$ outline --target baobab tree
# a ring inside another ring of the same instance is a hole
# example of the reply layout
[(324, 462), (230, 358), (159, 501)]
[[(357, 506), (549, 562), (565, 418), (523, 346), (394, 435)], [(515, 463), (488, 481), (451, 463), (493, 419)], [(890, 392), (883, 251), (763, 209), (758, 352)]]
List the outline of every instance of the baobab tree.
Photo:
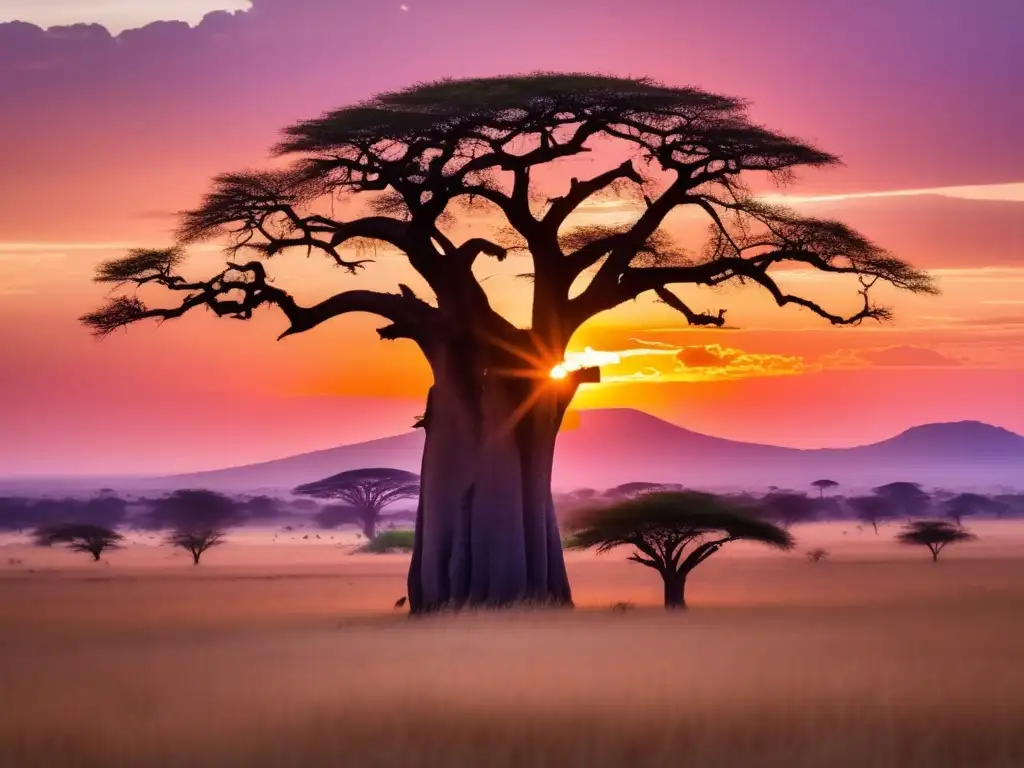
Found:
[(325, 479), (299, 486), (293, 490), (295, 494), (341, 502), (324, 508), (317, 515), (319, 521), (327, 527), (348, 522), (359, 522), (368, 541), (372, 541), (377, 534), (377, 525), (384, 509), (397, 501), (416, 498), (419, 493), (419, 478), (415, 473), (391, 468), (364, 468), (343, 472)]
[(937, 562), (940, 552), (950, 544), (972, 540), (976, 538), (974, 534), (957, 525), (945, 520), (921, 520), (909, 522), (897, 537), (898, 542), (907, 545), (927, 546), (932, 555), (933, 562)]
[(667, 609), (686, 608), (685, 591), (688, 575), (698, 566), (729, 542), (740, 540), (756, 541), (781, 549), (793, 547), (793, 538), (788, 532), (767, 521), (745, 514), (723, 497), (692, 491), (678, 492), (653, 492), (610, 504), (591, 508), (577, 513), (569, 524), (572, 534), (567, 543), (568, 547), (606, 552), (621, 546), (633, 547), (635, 551), (628, 559), (659, 571), (664, 583), (664, 602)]
[(38, 546), (51, 547), (57, 544), (63, 544), (73, 551), (90, 553), (94, 561), (99, 562), (104, 551), (119, 548), (125, 536), (105, 526), (86, 523), (55, 523), (39, 527), (33, 533), (34, 543)]
[(811, 486), (819, 490), (819, 499), (823, 499), (825, 490), (830, 490), (839, 486), (839, 482), (829, 479), (820, 479), (811, 483)]
[[(742, 100), (689, 87), (668, 87), (652, 81), (579, 74), (535, 74), (421, 84), (288, 126), (275, 153), (292, 164), (219, 176), (202, 204), (184, 216), (172, 247), (135, 251), (99, 266), (96, 280), (129, 289), (82, 319), (101, 337), (143, 319), (168, 320), (202, 307), (221, 317), (247, 319), (264, 306), (278, 309), (287, 321), (281, 339), (304, 333), (346, 313), (366, 312), (385, 318), (381, 339), (410, 341), (424, 354), (434, 376), (420, 424), (426, 431), (416, 543), (407, 584), (411, 610), (533, 601), (572, 603), (550, 491), (555, 438), (579, 383), (593, 380), (593, 371), (561, 365), (576, 330), (594, 316), (641, 297), (654, 297), (695, 326), (721, 327), (726, 310), (698, 308), (692, 291), (746, 285), (763, 292), (781, 307), (797, 308), (838, 326), (887, 320), (891, 311), (875, 302), (874, 287), (881, 283), (916, 293), (935, 292), (930, 278), (838, 221), (805, 217), (760, 199), (749, 188), (748, 179), (770, 177), (783, 182), (798, 170), (835, 165), (835, 155), (751, 122)], [(314, 304), (303, 304), (273, 279), (271, 267), (284, 253), (319, 254), (337, 266), (341, 280), (373, 265), (369, 243), (403, 257), (415, 279), (389, 292), (351, 287)], [(532, 282), (528, 319), (514, 323), (493, 307), (479, 271), (514, 257)], [(854, 302), (832, 309), (791, 289), (779, 276), (792, 267), (826, 273), (851, 285)], [(227, 249), (227, 265), (205, 280), (182, 274), (188, 246), (218, 239)], [(710, 234), (703, 246), (685, 252), (664, 226), (673, 213), (691, 210), (707, 218)], [(624, 225), (587, 223), (575, 215), (608, 194), (627, 198), (635, 214)], [(599, 158), (608, 165), (592, 175), (570, 178), (564, 164)], [(467, 214), (488, 228), (487, 236), (466, 233)]]

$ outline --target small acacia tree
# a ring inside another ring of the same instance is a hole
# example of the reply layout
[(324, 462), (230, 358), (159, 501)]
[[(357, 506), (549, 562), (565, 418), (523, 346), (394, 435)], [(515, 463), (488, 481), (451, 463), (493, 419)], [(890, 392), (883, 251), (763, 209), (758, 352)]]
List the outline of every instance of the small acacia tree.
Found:
[(823, 499), (825, 490), (830, 490), (839, 486), (839, 482), (828, 479), (820, 479), (811, 483), (811, 486), (815, 488), (819, 491), (819, 499)]
[(745, 514), (722, 497), (700, 492), (656, 492), (578, 512), (570, 522), (571, 537), (567, 541), (567, 547), (605, 552), (621, 546), (633, 547), (635, 551), (628, 559), (659, 571), (664, 583), (664, 604), (669, 609), (686, 607), (685, 592), (687, 578), (691, 571), (729, 542), (740, 540), (756, 541), (782, 549), (792, 548), (794, 541), (789, 533), (769, 522)]
[(910, 522), (896, 538), (901, 544), (923, 546), (928, 548), (932, 555), (933, 562), (937, 562), (939, 554), (949, 544), (973, 540), (976, 536), (963, 528), (948, 521), (942, 520), (922, 520)]
[(154, 530), (167, 530), (166, 543), (174, 547), (184, 549), (192, 555), (194, 565), (198, 565), (202, 554), (212, 547), (225, 543), (228, 527), (246, 521), (246, 504), (223, 494), (203, 489), (183, 489), (151, 502), (151, 508), (142, 521), (144, 526)]
[[(779, 307), (798, 308), (839, 326), (890, 318), (890, 310), (875, 303), (873, 289), (879, 282), (921, 294), (935, 291), (928, 277), (838, 221), (805, 217), (756, 197), (746, 180), (767, 176), (783, 182), (800, 169), (834, 165), (836, 156), (750, 121), (743, 100), (690, 87), (670, 87), (652, 81), (581, 74), (542, 74), (426, 83), (326, 113), (288, 127), (276, 153), (293, 161), (290, 167), (219, 175), (205, 201), (184, 216), (176, 242), (169, 248), (136, 251), (100, 266), (96, 280), (129, 289), (82, 319), (100, 336), (145, 319), (167, 320), (201, 308), (220, 316), (247, 319), (264, 306), (279, 309), (287, 323), (281, 338), (307, 332), (343, 314), (365, 312), (385, 318), (381, 339), (411, 341), (425, 357), (434, 376), (420, 424), (426, 432), (416, 541), (407, 591), (413, 613), (447, 606), (505, 604), (524, 599), (572, 603), (551, 493), (555, 438), (584, 372), (552, 377), (574, 335), (590, 318), (643, 296), (656, 298), (693, 325), (720, 327), (726, 311), (695, 309), (688, 291), (745, 285), (764, 291)], [(267, 261), (292, 252), (320, 254), (352, 276), (373, 262), (367, 243), (400, 255), (414, 274), (417, 288), (400, 283), (393, 292), (347, 288), (315, 304), (303, 304), (273, 279)], [(501, 262), (513, 256), (526, 262), (517, 272), (533, 280), (527, 320), (516, 323), (496, 311), (479, 274), (487, 258)], [(809, 297), (792, 293), (777, 276), (792, 267), (826, 273), (850, 285), (855, 302), (832, 310)], [(188, 245), (223, 240), (228, 256), (225, 267), (206, 279), (182, 274)], [(603, 194), (631, 199), (635, 216), (623, 225), (590, 224), (575, 215)], [(680, 210), (705, 216), (710, 232), (703, 245), (684, 250), (664, 226)], [(600, 157), (608, 164), (587, 177), (572, 177), (566, 163)], [(464, 213), (475, 207), (489, 232), (467, 238)]]
[(83, 523), (55, 523), (37, 528), (33, 534), (34, 543), (38, 546), (52, 547), (56, 544), (63, 544), (73, 551), (86, 552), (92, 555), (94, 561), (98, 562), (105, 551), (119, 548), (125, 536), (105, 526)]
[(199, 565), (202, 554), (212, 547), (222, 545), (226, 539), (226, 531), (210, 528), (193, 528), (185, 530), (174, 530), (169, 533), (166, 540), (172, 546), (184, 549), (192, 555), (194, 565)]
[(334, 500), (341, 503), (325, 507), (318, 515), (319, 522), (327, 528), (348, 522), (359, 522), (368, 541), (372, 541), (377, 534), (377, 525), (385, 508), (398, 501), (416, 498), (419, 493), (419, 478), (415, 473), (391, 468), (366, 468), (343, 472), (325, 479), (299, 486), (293, 490), (294, 494)]

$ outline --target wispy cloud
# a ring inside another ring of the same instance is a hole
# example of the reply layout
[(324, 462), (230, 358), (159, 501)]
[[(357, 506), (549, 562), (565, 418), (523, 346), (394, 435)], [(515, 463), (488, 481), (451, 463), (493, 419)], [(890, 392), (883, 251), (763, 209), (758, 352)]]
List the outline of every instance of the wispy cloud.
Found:
[(1018, 183), (955, 186), (848, 193), (813, 195), (791, 195), (783, 194), (765, 195), (760, 198), (770, 202), (790, 204), (824, 203), (851, 200), (900, 197), (935, 196), (966, 200), (998, 201), (1009, 202), (1024, 202), (1024, 182)]

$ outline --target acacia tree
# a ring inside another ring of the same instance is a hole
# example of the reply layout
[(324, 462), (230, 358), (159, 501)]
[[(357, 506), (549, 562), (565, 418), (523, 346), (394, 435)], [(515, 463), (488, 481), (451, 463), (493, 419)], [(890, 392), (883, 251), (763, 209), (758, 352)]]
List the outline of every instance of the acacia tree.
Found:
[[(555, 440), (563, 416), (586, 371), (551, 378), (575, 332), (591, 317), (643, 296), (653, 296), (697, 326), (723, 326), (725, 309), (703, 311), (671, 286), (724, 287), (743, 283), (764, 290), (779, 306), (801, 308), (839, 326), (890, 318), (890, 311), (874, 302), (872, 288), (880, 282), (913, 292), (933, 292), (930, 279), (840, 222), (803, 217), (753, 196), (746, 180), (767, 175), (783, 181), (796, 170), (837, 164), (834, 154), (752, 123), (742, 100), (687, 87), (667, 87), (652, 81), (576, 74), (538, 74), (522, 76), (440, 81), (386, 94), (291, 125), (275, 152), (294, 161), (283, 169), (222, 174), (200, 206), (184, 215), (174, 248), (135, 251), (99, 267), (97, 280), (133, 289), (82, 319), (100, 336), (144, 319), (169, 320), (201, 307), (223, 317), (249, 319), (261, 306), (279, 309), (287, 323), (281, 338), (303, 333), (345, 313), (366, 312), (385, 318), (380, 338), (410, 340), (423, 353), (434, 375), (421, 425), (426, 430), (417, 536), (407, 587), (412, 611), (469, 604), (502, 604), (522, 599), (572, 603), (550, 489)], [(395, 291), (345, 289), (316, 304), (303, 304), (272, 280), (267, 263), (288, 252), (320, 253), (347, 276), (372, 264), (369, 251), (352, 246), (371, 242), (404, 257), (422, 286), (419, 292), (404, 283)], [(478, 273), (488, 258), (503, 261), (513, 253), (529, 263), (533, 302), (527, 327), (518, 327), (493, 308)], [(807, 296), (793, 294), (776, 278), (787, 267), (824, 272), (852, 282), (859, 294), (855, 309), (829, 309)], [(636, 217), (624, 226), (584, 225), (573, 214), (602, 194), (631, 195)], [(182, 275), (185, 247), (215, 238), (226, 240), (226, 268), (203, 280)], [(671, 214), (684, 208), (705, 215), (711, 232), (703, 249), (687, 254), (664, 227)], [(613, 158), (601, 172), (560, 182), (554, 166), (591, 157)], [(456, 213), (484, 208), (494, 226), (488, 236), (468, 236)], [(161, 288), (177, 300), (147, 303), (134, 291)], [(331, 207), (341, 198), (344, 216)]]
[(664, 601), (666, 609), (686, 608), (685, 587), (690, 572), (729, 542), (740, 540), (758, 541), (784, 550), (793, 547), (793, 538), (788, 532), (764, 520), (745, 514), (725, 498), (701, 492), (685, 491), (681, 492), (653, 492), (608, 505), (595, 507), (576, 514), (570, 523), (571, 535), (567, 547), (605, 552), (621, 546), (630, 546), (636, 550), (628, 559), (659, 571), (664, 583)]
[(793, 524), (813, 521), (817, 518), (820, 508), (816, 500), (809, 498), (806, 494), (782, 491), (775, 491), (764, 496), (760, 503), (761, 512), (767, 518), (779, 523), (788, 530)]
[(937, 562), (940, 552), (950, 544), (973, 540), (977, 537), (974, 534), (957, 525), (945, 520), (920, 520), (909, 522), (897, 537), (898, 542), (907, 545), (926, 546), (931, 553), (933, 562)]
[(199, 565), (202, 554), (212, 547), (222, 545), (226, 540), (226, 531), (210, 527), (202, 527), (173, 530), (167, 535), (166, 542), (172, 546), (186, 550), (192, 555), (194, 565)]
[(377, 525), (383, 509), (398, 501), (417, 497), (419, 493), (419, 478), (415, 473), (391, 468), (365, 468), (343, 472), (322, 480), (302, 485), (294, 489), (295, 494), (342, 502), (324, 508), (318, 515), (318, 521), (327, 526), (336, 525), (348, 522), (359, 522), (368, 541), (372, 541), (377, 534)]
[(879, 524), (894, 517), (894, 513), (890, 504), (885, 498), (876, 494), (872, 495), (852, 497), (846, 500), (854, 513), (855, 518), (860, 522), (871, 525), (877, 536)]
[(839, 486), (839, 482), (829, 479), (820, 479), (811, 483), (811, 486), (819, 490), (819, 499), (823, 499), (825, 490), (830, 490)]
[(124, 538), (123, 535), (105, 526), (85, 523), (54, 523), (37, 528), (33, 533), (34, 543), (38, 546), (51, 547), (57, 544), (63, 544), (73, 551), (90, 553), (96, 562), (100, 561), (103, 551), (119, 548)]
[(906, 518), (908, 522), (927, 514), (932, 502), (931, 496), (917, 483), (904, 481), (897, 481), (874, 488), (873, 493), (883, 500), (896, 515)]
[[(228, 527), (247, 521), (251, 500), (242, 502), (220, 493), (203, 489), (182, 489), (151, 502), (151, 508), (140, 521), (143, 527), (153, 530), (167, 530), (166, 543), (173, 547), (184, 549), (192, 555), (194, 565), (198, 565), (202, 556), (208, 549), (225, 543)], [(266, 511), (261, 501), (257, 506), (257, 511)]]
[(997, 500), (981, 494), (966, 492), (955, 495), (944, 502), (945, 516), (958, 526), (962, 526), (963, 518), (971, 515), (999, 513), (1002, 506)]

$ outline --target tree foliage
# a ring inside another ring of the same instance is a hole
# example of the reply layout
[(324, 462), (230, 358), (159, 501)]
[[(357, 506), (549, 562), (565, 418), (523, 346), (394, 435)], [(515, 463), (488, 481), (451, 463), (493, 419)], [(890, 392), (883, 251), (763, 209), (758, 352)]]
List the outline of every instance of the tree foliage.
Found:
[(695, 568), (729, 542), (740, 540), (756, 541), (781, 549), (792, 548), (794, 541), (789, 533), (771, 523), (745, 513), (723, 497), (692, 491), (678, 492), (654, 492), (610, 504), (592, 507), (574, 514), (569, 523), (571, 535), (566, 545), (572, 548), (606, 552), (621, 546), (631, 547), (634, 551), (628, 559), (659, 571), (665, 583), (666, 607), (685, 606), (684, 591), (686, 577)]
[(892, 504), (882, 495), (875, 494), (848, 498), (846, 502), (852, 510), (856, 519), (862, 523), (871, 525), (876, 535), (878, 534), (878, 528), (879, 524), (896, 516)]
[(398, 501), (415, 498), (419, 495), (419, 478), (415, 473), (389, 468), (365, 468), (346, 471), (319, 481), (302, 485), (294, 489), (295, 494), (334, 500), (338, 503), (323, 508), (316, 516), (317, 522), (323, 527), (331, 527), (350, 522), (360, 522), (368, 539), (373, 539), (376, 534), (376, 525), (383, 509)]
[(248, 518), (246, 512), (246, 503), (221, 493), (203, 489), (180, 489), (160, 498), (149, 500), (149, 510), (137, 519), (137, 525), (149, 530), (196, 531), (225, 528), (245, 522)]
[(932, 555), (933, 562), (936, 562), (941, 551), (950, 544), (973, 540), (977, 537), (963, 528), (944, 520), (920, 520), (909, 522), (896, 538), (899, 542), (906, 545), (915, 545), (927, 547)]
[[(292, 162), (282, 170), (230, 172), (217, 177), (203, 203), (183, 216), (175, 246), (134, 252), (100, 266), (95, 279), (121, 287), (158, 286), (180, 299), (167, 306), (150, 306), (134, 293), (121, 294), (82, 320), (101, 336), (144, 318), (170, 319), (198, 307), (245, 320), (260, 306), (278, 307), (289, 323), (283, 335), (302, 333), (339, 314), (370, 311), (391, 321), (380, 333), (383, 338), (414, 338), (425, 350), (463, 332), (472, 317), (473, 333), (517, 339), (514, 328), (491, 308), (471, 269), (480, 256), (503, 260), (513, 252), (526, 255), (534, 286), (532, 330), (548, 344), (563, 345), (587, 318), (645, 294), (653, 295), (696, 325), (722, 326), (725, 312), (692, 310), (669, 286), (690, 284), (711, 288), (744, 283), (761, 287), (778, 305), (802, 307), (837, 325), (889, 319), (891, 311), (873, 301), (870, 290), (880, 281), (912, 292), (934, 293), (932, 280), (839, 221), (806, 217), (755, 197), (746, 179), (766, 174), (784, 182), (798, 169), (836, 165), (835, 155), (752, 122), (743, 100), (690, 87), (670, 87), (653, 81), (580, 74), (539, 73), (517, 76), (432, 82), (389, 93), (291, 125), (274, 151)], [(312, 306), (303, 306), (269, 279), (263, 261), (288, 251), (318, 252), (347, 273), (355, 273), (375, 261), (363, 247), (368, 242), (402, 254), (435, 295), (431, 304), (403, 285), (397, 293), (348, 289)], [(777, 270), (795, 266), (859, 279), (860, 308), (847, 314), (831, 311), (807, 297), (790, 294), (776, 280)], [(540, 192), (537, 169), (591, 152), (606, 145), (626, 159), (587, 179), (573, 178), (563, 193), (553, 197)], [(636, 220), (622, 227), (582, 226), (571, 216), (591, 200), (608, 194), (628, 195), (636, 202)], [(203, 281), (182, 277), (184, 247), (207, 240), (225, 240), (229, 260), (224, 270)], [(679, 246), (663, 227), (669, 214), (686, 207), (706, 216), (710, 233), (703, 247), (691, 253)], [(495, 236), (453, 240), (453, 215), (481, 205), (500, 218)], [(327, 202), (356, 197), (365, 215), (334, 217)], [(590, 282), (574, 297), (569, 290), (584, 273)]]
[(946, 500), (943, 505), (946, 517), (954, 522), (958, 526), (962, 525), (964, 517), (982, 514), (1000, 514), (1003, 510), (1002, 505), (994, 498), (977, 493), (965, 492), (956, 495)]
[(820, 508), (817, 500), (809, 498), (806, 494), (786, 491), (775, 491), (768, 494), (761, 499), (760, 506), (761, 514), (767, 519), (778, 523), (787, 529), (797, 523), (809, 522), (817, 518)]
[(897, 481), (874, 488), (873, 492), (883, 500), (894, 514), (909, 519), (926, 515), (930, 509), (932, 500), (930, 495), (917, 483), (904, 481)]
[(811, 486), (819, 490), (819, 498), (823, 498), (825, 490), (830, 490), (839, 486), (839, 482), (829, 479), (819, 479), (811, 483)]
[(92, 555), (94, 561), (99, 561), (104, 551), (119, 548), (123, 535), (105, 526), (83, 523), (54, 523), (38, 527), (33, 534), (34, 543), (38, 546), (50, 547), (59, 544), (65, 545), (73, 551), (86, 552)]
[(393, 529), (382, 531), (360, 548), (360, 552), (376, 554), (382, 554), (396, 552), (409, 552), (413, 551), (415, 531), (406, 529)]
[(226, 543), (226, 531), (212, 528), (182, 528), (171, 531), (167, 537), (167, 543), (172, 546), (186, 550), (192, 555), (194, 565), (198, 565), (202, 556), (208, 549)]

